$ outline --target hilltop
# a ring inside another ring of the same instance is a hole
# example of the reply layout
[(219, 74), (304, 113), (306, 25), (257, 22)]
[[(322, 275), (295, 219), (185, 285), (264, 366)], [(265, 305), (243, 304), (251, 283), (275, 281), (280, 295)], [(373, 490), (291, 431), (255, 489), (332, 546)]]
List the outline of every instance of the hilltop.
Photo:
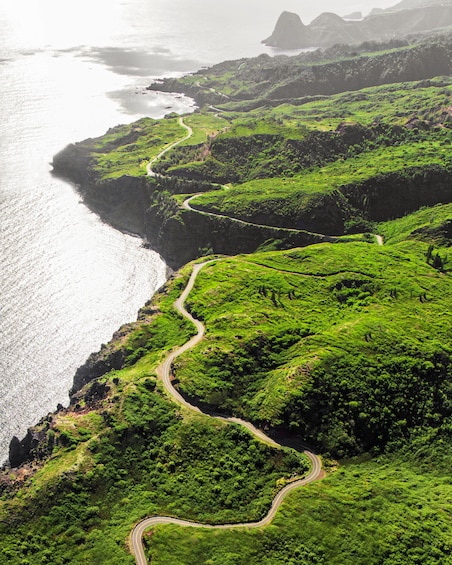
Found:
[(410, 41), (397, 38), (384, 42), (365, 42), (356, 46), (339, 45), (326, 49), (320, 49), (290, 57), (281, 55), (273, 57), (263, 54), (256, 58), (225, 62), (178, 79), (166, 79), (152, 84), (149, 89), (185, 93), (194, 98), (199, 104), (226, 105), (226, 109), (242, 109), (247, 110), (268, 105), (280, 105), (283, 101), (299, 106), (311, 101), (313, 97), (326, 96), (348, 91), (355, 91), (374, 86), (431, 79), (442, 75), (449, 76), (452, 71), (452, 33), (445, 32), (427, 37), (416, 37)]

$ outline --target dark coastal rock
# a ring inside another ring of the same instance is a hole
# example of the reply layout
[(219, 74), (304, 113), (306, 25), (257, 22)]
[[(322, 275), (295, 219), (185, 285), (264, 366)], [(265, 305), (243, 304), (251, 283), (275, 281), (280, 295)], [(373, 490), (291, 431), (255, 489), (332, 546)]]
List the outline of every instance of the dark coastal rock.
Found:
[(98, 381), (94, 381), (85, 394), (84, 397), (87, 405), (91, 407), (95, 405), (106, 396), (110, 389), (110, 387), (105, 383), (101, 383)]
[(29, 444), (28, 446), (29, 434), (21, 441), (14, 435), (9, 446), (9, 460), (10, 464), (13, 468), (18, 467), (25, 461), (27, 460), (29, 453)]
[[(75, 401), (74, 396), (76, 392), (83, 388), (84, 385), (104, 375), (112, 370), (117, 370), (123, 367), (127, 353), (118, 345), (119, 331), (113, 335), (112, 341), (107, 345), (103, 344), (100, 351), (91, 354), (83, 365), (78, 368), (75, 374), (72, 387), (70, 391), (71, 401), (72, 405)], [(122, 326), (124, 332), (127, 326)], [(91, 394), (95, 395), (96, 391)]]
[(27, 462), (35, 460), (41, 460), (50, 455), (53, 449), (54, 442), (52, 433), (47, 435), (49, 418), (47, 417), (40, 422), (37, 426), (28, 429), (26, 436), (20, 441), (15, 435), (10, 442), (9, 451), (9, 464), (11, 468), (16, 468)]

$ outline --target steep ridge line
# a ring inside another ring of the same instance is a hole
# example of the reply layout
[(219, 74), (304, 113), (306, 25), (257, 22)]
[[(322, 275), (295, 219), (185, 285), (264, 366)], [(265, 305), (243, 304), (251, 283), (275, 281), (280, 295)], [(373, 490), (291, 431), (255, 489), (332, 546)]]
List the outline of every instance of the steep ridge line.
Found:
[[(147, 528), (160, 524), (172, 524), (199, 528), (216, 529), (258, 528), (268, 525), (274, 518), (283, 500), (289, 492), (301, 486), (312, 482), (320, 478), (321, 472), (321, 461), (319, 457), (309, 450), (305, 448), (304, 453), (309, 459), (312, 465), (310, 473), (305, 477), (290, 483), (280, 490), (273, 500), (269, 511), (265, 517), (257, 522), (215, 525), (198, 523), (165, 516), (157, 516), (149, 517), (139, 522), (132, 531), (130, 538), (130, 545), (137, 565), (147, 565), (147, 562), (142, 541), (144, 532)], [(201, 409), (190, 404), (174, 387), (171, 381), (171, 367), (174, 360), (179, 356), (193, 347), (201, 341), (204, 335), (205, 328), (201, 321), (194, 318), (185, 308), (184, 303), (192, 289), (199, 272), (206, 265), (216, 260), (195, 264), (189, 280), (184, 290), (174, 304), (174, 308), (195, 325), (197, 332), (188, 342), (171, 352), (157, 369), (157, 373), (169, 395), (178, 403), (198, 413), (204, 413)], [(250, 423), (238, 418), (206, 414), (221, 421), (237, 423), (245, 427), (258, 439), (276, 448), (280, 448), (282, 446)]]

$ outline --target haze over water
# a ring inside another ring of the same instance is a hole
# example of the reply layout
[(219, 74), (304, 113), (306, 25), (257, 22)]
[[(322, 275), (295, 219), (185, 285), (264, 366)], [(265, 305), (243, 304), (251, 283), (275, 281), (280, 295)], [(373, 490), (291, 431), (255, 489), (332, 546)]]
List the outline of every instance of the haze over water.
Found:
[[(298, 12), (306, 24), (322, 11), (336, 11), (341, 15), (360, 8), (360, 2), (318, 2), (315, 7), (299, 1), (289, 0), (284, 5), (266, 0), (232, 1), (220, 4), (207, 0), (45, 0), (0, 0), (0, 128), (0, 289), (0, 461), (5, 460), (12, 435), (23, 437), (27, 428), (60, 403), (66, 406), (74, 372), (123, 323), (134, 320), (138, 309), (166, 279), (166, 264), (157, 254), (142, 247), (140, 240), (112, 229), (103, 223), (83, 205), (74, 187), (51, 175), (51, 157), (69, 143), (104, 133), (110, 126), (133, 121), (143, 116), (160, 117), (173, 110), (181, 113), (193, 110), (193, 102), (183, 97), (144, 91), (153, 77), (193, 71), (218, 61), (274, 52), (259, 43), (270, 34), (282, 9)], [(379, 0), (365, 3), (365, 11), (394, 4)]]

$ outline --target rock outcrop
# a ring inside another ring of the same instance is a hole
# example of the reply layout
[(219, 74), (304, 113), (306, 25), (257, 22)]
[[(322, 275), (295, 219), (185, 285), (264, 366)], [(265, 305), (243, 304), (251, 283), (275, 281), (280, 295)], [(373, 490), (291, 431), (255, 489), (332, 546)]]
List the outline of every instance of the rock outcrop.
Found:
[[(53, 417), (50, 413), (49, 415), (45, 417), (35, 426), (29, 428), (25, 437), (20, 441), (15, 435), (10, 442), (9, 451), (9, 467), (16, 468), (26, 462), (43, 460), (51, 454), (54, 446), (54, 435), (51, 431), (51, 425)], [(64, 409), (61, 405), (57, 409)]]
[(274, 46), (283, 49), (291, 49), (306, 48), (313, 45), (314, 37), (308, 27), (302, 23), (299, 15), (291, 12), (283, 11), (277, 22), (274, 30), (271, 36), (262, 42), (267, 45)]
[(265, 45), (282, 49), (301, 49), (311, 47), (329, 47), (335, 44), (357, 44), (366, 41), (381, 41), (414, 33), (426, 32), (444, 28), (452, 25), (452, 5), (450, 1), (409, 9), (399, 9), (392, 11), (375, 12), (361, 20), (352, 21), (344, 19), (335, 14), (329, 13), (322, 14), (308, 25), (304, 25), (297, 14), (285, 12), (282, 13), (271, 36), (263, 41)]

